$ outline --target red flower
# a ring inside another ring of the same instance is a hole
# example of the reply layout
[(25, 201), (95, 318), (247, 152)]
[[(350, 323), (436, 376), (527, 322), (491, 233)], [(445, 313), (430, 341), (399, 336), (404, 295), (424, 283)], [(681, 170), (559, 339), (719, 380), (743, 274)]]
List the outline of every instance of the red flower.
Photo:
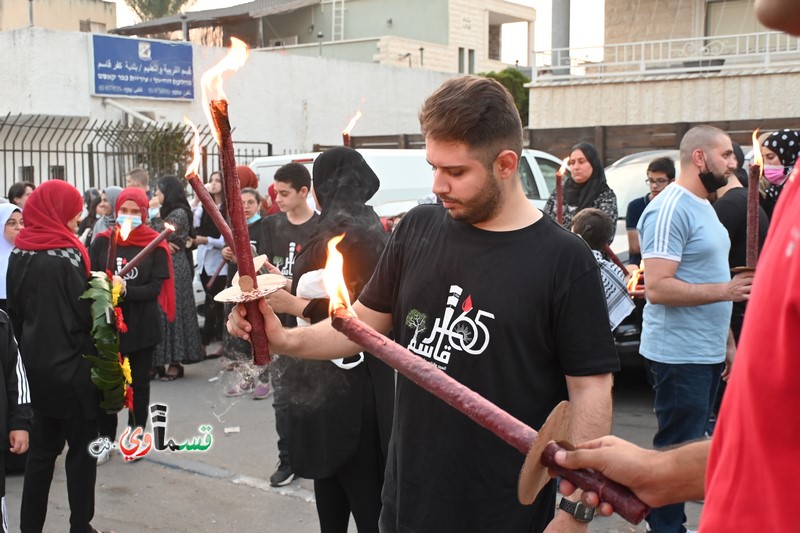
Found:
[(133, 390), (131, 386), (125, 385), (125, 395), (124, 406), (132, 412), (134, 408), (133, 399)]
[(122, 311), (120, 307), (115, 307), (114, 310), (116, 326), (117, 330), (121, 333), (127, 333), (128, 329), (123, 319)]

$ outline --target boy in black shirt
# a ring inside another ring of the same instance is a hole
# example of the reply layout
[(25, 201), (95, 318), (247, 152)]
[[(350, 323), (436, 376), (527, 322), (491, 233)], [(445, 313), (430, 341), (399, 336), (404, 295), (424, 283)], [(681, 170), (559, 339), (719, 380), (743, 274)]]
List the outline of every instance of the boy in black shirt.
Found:
[[(288, 163), (277, 170), (274, 177), (274, 186), (276, 193), (276, 202), (280, 209), (280, 213), (267, 217), (260, 226), (261, 235), (258, 253), (267, 255), (269, 262), (291, 281), (295, 258), (316, 228), (319, 216), (312, 210), (307, 201), (311, 185), (311, 177), (306, 167), (299, 163)], [(282, 375), (285, 369), (286, 360), (279, 356), (274, 359), (268, 370), (274, 389), (273, 407), (275, 411), (276, 425), (278, 436), (279, 464), (276, 470), (270, 477), (270, 484), (277, 487), (288, 484), (294, 477), (289, 456), (287, 411), (288, 393), (282, 383)], [(267, 376), (263, 376), (254, 389), (253, 399), (267, 398), (269, 392)], [(281, 315), (281, 322), (287, 327), (297, 326), (295, 315)]]

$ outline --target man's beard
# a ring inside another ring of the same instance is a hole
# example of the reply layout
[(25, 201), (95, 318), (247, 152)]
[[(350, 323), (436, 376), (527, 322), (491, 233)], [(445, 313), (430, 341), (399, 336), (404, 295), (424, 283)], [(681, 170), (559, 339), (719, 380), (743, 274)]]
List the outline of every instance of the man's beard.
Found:
[[(466, 202), (459, 202), (462, 208), (461, 212), (456, 213), (452, 208), (447, 211), (453, 219), (462, 222), (473, 225), (481, 223), (493, 217), (498, 212), (502, 197), (502, 192), (499, 185), (493, 175), (487, 174), (488, 179), (484, 185), (473, 197), (472, 199)], [(447, 196), (440, 196), (440, 200), (450, 201), (455, 200)]]

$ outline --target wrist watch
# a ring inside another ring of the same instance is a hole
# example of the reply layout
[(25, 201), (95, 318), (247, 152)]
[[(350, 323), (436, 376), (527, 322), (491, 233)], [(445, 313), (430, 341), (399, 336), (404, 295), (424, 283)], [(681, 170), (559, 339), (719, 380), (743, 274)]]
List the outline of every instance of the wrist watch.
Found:
[(571, 501), (566, 498), (561, 498), (559, 505), (559, 509), (569, 514), (576, 520), (583, 523), (588, 523), (593, 519), (595, 512), (595, 507), (586, 506), (581, 502), (575, 502)]

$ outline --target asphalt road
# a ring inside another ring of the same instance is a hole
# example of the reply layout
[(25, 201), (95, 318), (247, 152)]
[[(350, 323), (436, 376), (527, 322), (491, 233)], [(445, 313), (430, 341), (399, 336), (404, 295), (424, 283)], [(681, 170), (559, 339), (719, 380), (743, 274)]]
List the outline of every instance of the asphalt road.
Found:
[[(225, 389), (238, 378), (234, 373), (224, 372), (215, 360), (186, 367), (186, 377), (172, 382), (152, 382), (152, 402), (168, 404), (166, 436), (181, 444), (204, 435), (199, 426), (210, 425), (213, 443), (207, 451), (150, 451), (140, 461), (126, 462), (119, 452), (107, 463), (98, 467), (94, 527), (103, 531), (130, 532), (206, 532), (225, 531), (246, 533), (267, 532), (314, 533), (319, 531), (311, 481), (297, 480), (279, 489), (272, 488), (267, 481), (277, 462), (276, 436), (271, 398), (257, 401), (248, 396), (229, 398), (224, 395)], [(655, 430), (651, 393), (644, 383), (644, 374), (635, 371), (618, 377), (615, 395), (614, 434), (648, 447)], [(62, 456), (59, 460), (50, 494), (45, 532), (62, 533), (68, 530), (69, 510)], [(620, 533), (645, 532), (644, 525), (634, 526), (616, 516), (594, 519), (589, 529), (593, 533)], [(12, 531), (18, 531), (22, 476), (7, 478), (7, 503)], [(687, 505), (688, 525), (695, 530), (702, 505), (691, 503)], [(124, 417), (120, 414), (120, 433), (124, 428)], [(357, 530), (351, 520), (350, 532)]]

